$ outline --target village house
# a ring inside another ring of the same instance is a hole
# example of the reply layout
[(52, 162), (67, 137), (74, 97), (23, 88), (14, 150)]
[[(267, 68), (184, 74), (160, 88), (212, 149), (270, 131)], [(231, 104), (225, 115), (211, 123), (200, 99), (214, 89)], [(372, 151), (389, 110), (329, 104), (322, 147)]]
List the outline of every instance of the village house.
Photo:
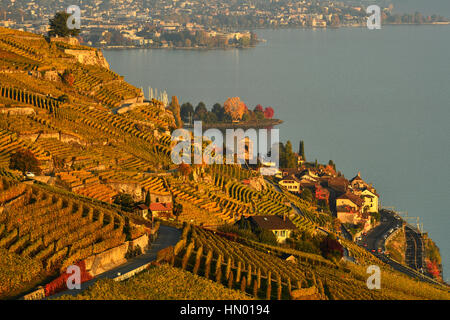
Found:
[(328, 180), (328, 188), (332, 189), (335, 193), (340, 194), (338, 195), (343, 194), (347, 192), (349, 184), (349, 181), (343, 177), (334, 177), (329, 179)]
[(352, 178), (349, 182), (350, 182), (350, 188), (352, 188), (354, 190), (361, 190), (369, 187), (370, 185), (364, 181), (361, 177), (361, 173), (359, 171), (356, 176)]
[(346, 223), (357, 224), (361, 220), (362, 216), (362, 209), (364, 204), (364, 200), (357, 196), (349, 192), (347, 192), (336, 199), (336, 205), (337, 217), (342, 223)]
[(304, 166), (302, 165), (306, 162), (305, 160), (302, 156), (297, 154), (296, 152), (295, 154), (297, 158), (297, 164), (299, 167)]
[(379, 197), (377, 193), (368, 189), (364, 189), (360, 194), (364, 201), (364, 209), (366, 209), (368, 213), (374, 213), (378, 212), (379, 208)]
[(171, 203), (165, 203), (167, 204), (161, 203), (151, 203), (149, 208), (152, 215), (152, 219), (155, 218), (163, 218), (167, 219), (171, 217), (172, 217), (172, 212), (173, 212)]
[(299, 180), (293, 174), (291, 175), (283, 177), (279, 182), (278, 182), (280, 186), (284, 187), (289, 191), (295, 193), (299, 193), (300, 191), (300, 187), (301, 185)]
[(296, 226), (292, 222), (290, 219), (285, 216), (283, 217), (275, 215), (260, 215), (256, 216), (250, 216), (249, 220), (253, 228), (257, 229), (266, 230), (273, 232), (276, 238), (278, 243), (285, 243), (286, 239), (292, 237), (292, 232), (296, 230)]
[(374, 213), (378, 212), (379, 206), (379, 196), (374, 188), (369, 184), (362, 179), (359, 171), (356, 176), (350, 180), (350, 188), (352, 193), (362, 198), (364, 202), (363, 206), (364, 210), (370, 213)]
[(297, 176), (300, 180), (300, 182), (302, 185), (302, 187), (313, 187), (319, 181), (319, 177), (314, 170), (310, 169), (306, 169), (301, 172), (302, 173), (297, 174)]

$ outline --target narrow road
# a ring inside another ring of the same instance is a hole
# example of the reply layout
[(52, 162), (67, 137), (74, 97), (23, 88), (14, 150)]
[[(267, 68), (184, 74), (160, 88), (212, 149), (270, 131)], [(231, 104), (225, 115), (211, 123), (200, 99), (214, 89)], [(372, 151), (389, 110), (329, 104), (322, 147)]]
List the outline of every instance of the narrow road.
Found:
[(151, 246), (144, 254), (129, 260), (125, 263), (109, 271), (103, 273), (97, 276), (93, 279), (81, 284), (81, 290), (66, 290), (46, 298), (47, 299), (51, 299), (59, 297), (63, 295), (76, 295), (80, 293), (100, 279), (109, 278), (115, 278), (119, 273), (123, 274), (131, 271), (150, 262), (155, 260), (158, 251), (169, 246), (174, 246), (179, 240), (181, 235), (181, 231), (175, 228), (161, 225), (159, 229), (159, 235), (155, 242), (152, 243)]
[[(378, 226), (370, 231), (362, 240), (357, 242), (357, 244), (364, 247), (383, 262), (389, 265), (394, 269), (411, 277), (425, 282), (442, 286), (442, 284), (427, 276), (408, 266), (405, 266), (391, 259), (384, 254), (386, 238), (397, 229), (401, 227), (404, 221), (392, 211), (382, 210), (380, 212), (381, 222)], [(413, 260), (415, 266), (417, 266), (415, 253), (417, 249), (413, 251), (414, 256)], [(415, 232), (412, 232), (417, 236), (419, 235)], [(422, 253), (419, 258), (422, 259)], [(409, 228), (408, 225), (405, 230)], [(414, 237), (416, 236), (412, 235), (410, 236)]]
[(360, 241), (357, 243), (363, 245), (370, 251), (374, 253), (379, 251), (380, 248), (384, 253), (385, 249), (385, 241), (387, 237), (402, 226), (403, 221), (390, 211), (384, 211), (380, 211), (380, 216), (381, 220), (379, 225), (373, 229)]

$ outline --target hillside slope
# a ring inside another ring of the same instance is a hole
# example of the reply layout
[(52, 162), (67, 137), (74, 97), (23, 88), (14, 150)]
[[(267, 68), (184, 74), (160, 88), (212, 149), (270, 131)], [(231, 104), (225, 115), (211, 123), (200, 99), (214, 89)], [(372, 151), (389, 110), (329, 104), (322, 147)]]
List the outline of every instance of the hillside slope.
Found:
[[(187, 174), (170, 161), (171, 132), (175, 127), (174, 115), (159, 101), (144, 102), (140, 90), (125, 82), (123, 78), (110, 70), (99, 51), (65, 41), (48, 41), (41, 36), (0, 28), (0, 257), (0, 297), (13, 297), (56, 275), (70, 264), (117, 246), (142, 234), (142, 229), (126, 222), (131, 215), (111, 204), (118, 193), (129, 193), (136, 202), (142, 201), (149, 195), (158, 202), (168, 202), (171, 208), (178, 207), (177, 220), (195, 225), (192, 230), (186, 230), (174, 264), (205, 278), (218, 280), (220, 289), (224, 286), (247, 292), (245, 297), (290, 299), (292, 294), (314, 299), (449, 299), (448, 292), (417, 283), (391, 270), (375, 257), (351, 242), (345, 244), (359, 265), (340, 265), (315, 254), (252, 243), (239, 243), (227, 240), (209, 231), (251, 215), (277, 215), (290, 218), (294, 224), (296, 241), (306, 235), (321, 241), (319, 227), (333, 233), (333, 216), (319, 209), (316, 204), (303, 200), (284, 189), (280, 191), (256, 172), (237, 165), (190, 166)], [(23, 172), (11, 169), (11, 157), (25, 149), (37, 158), (41, 172), (34, 183), (24, 182)], [(370, 264), (382, 265), (387, 291), (371, 291), (365, 286), (366, 268)], [(175, 280), (188, 287), (192, 278), (183, 276)], [(299, 263), (293, 264), (282, 257), (286, 254), (297, 257)], [(108, 287), (139, 284), (130, 280), (123, 284), (104, 283)], [(206, 272), (207, 259), (215, 268), (216, 274)], [(261, 283), (254, 289), (254, 279), (259, 271)], [(92, 295), (101, 299), (101, 286)], [(229, 280), (230, 274), (237, 274), (234, 282)], [(241, 284), (244, 271), (248, 282)], [(25, 275), (28, 265), (31, 272)]]

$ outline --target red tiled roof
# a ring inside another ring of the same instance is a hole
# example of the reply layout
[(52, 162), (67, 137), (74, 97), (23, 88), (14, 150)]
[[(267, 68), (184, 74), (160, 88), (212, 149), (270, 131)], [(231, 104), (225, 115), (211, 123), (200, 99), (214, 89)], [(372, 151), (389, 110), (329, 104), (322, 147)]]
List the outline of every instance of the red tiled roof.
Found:
[(356, 204), (356, 205), (361, 206), (364, 204), (364, 200), (357, 196), (352, 194), (353, 193), (348, 192), (337, 198), (338, 199), (347, 199), (351, 201)]
[(167, 211), (171, 209), (170, 207), (165, 205), (166, 204), (160, 203), (151, 203), (150, 206), (150, 210), (153, 211)]
[(348, 180), (343, 177), (333, 177), (335, 178), (330, 178), (328, 181), (328, 186), (331, 188), (340, 190), (345, 191), (347, 188), (349, 184)]

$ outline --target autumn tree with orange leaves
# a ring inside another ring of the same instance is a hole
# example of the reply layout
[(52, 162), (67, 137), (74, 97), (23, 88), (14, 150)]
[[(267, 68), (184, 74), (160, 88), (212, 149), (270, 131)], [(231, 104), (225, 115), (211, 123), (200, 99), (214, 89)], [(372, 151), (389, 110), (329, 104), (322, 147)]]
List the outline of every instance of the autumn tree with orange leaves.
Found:
[(241, 120), (247, 109), (245, 104), (241, 101), (239, 97), (235, 97), (231, 98), (228, 98), (224, 104), (224, 108), (225, 112), (229, 114), (233, 120)]

